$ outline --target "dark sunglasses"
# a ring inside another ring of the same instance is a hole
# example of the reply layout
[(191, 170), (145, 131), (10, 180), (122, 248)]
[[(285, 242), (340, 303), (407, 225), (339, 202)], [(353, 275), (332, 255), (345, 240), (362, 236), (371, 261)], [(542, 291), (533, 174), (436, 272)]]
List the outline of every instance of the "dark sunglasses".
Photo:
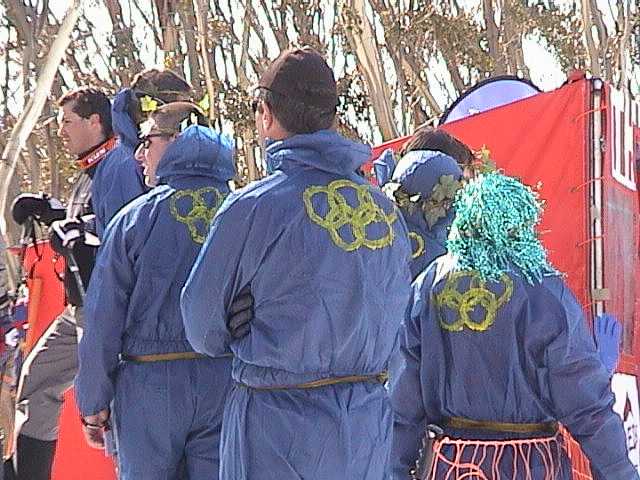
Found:
[(263, 95), (261, 95), (261, 91), (268, 91), (272, 95), (276, 95), (274, 92), (265, 87), (259, 87), (254, 90), (253, 95), (251, 102), (251, 107), (254, 114), (257, 112), (261, 103), (265, 102), (265, 99)]
[(251, 102), (251, 106), (254, 116), (257, 111), (260, 103), (261, 101), (260, 99), (254, 98)]
[(152, 138), (161, 137), (168, 137), (168, 135), (159, 133), (157, 134), (149, 134), (145, 136), (140, 139), (140, 143), (136, 149), (138, 152), (142, 150), (146, 150), (150, 148), (151, 144), (151, 140)]

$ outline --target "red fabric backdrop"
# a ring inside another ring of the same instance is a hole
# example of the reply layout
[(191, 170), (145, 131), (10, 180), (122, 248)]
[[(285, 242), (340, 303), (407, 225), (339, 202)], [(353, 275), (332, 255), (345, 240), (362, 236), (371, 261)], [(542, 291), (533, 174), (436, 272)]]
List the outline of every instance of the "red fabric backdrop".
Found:
[(608, 84), (604, 90), (604, 101), (605, 107), (601, 114), (605, 133), (606, 144), (603, 150), (603, 206), (602, 212), (604, 263), (604, 285), (609, 292), (609, 300), (605, 302), (605, 310), (614, 312), (624, 324), (623, 351), (619, 370), (632, 374), (639, 374), (640, 347), (638, 322), (640, 318), (640, 212), (636, 167), (639, 139), (640, 104), (631, 102), (621, 91), (614, 92)]
[[(569, 284), (584, 306), (588, 304), (588, 212), (588, 138), (587, 134), (589, 81), (581, 80), (552, 92), (542, 94), (445, 125), (443, 129), (449, 132), (474, 149), (488, 148), (492, 159), (508, 174), (520, 177), (528, 184), (533, 186), (541, 182), (540, 195), (548, 203), (540, 230), (545, 245), (555, 266), (567, 275)], [(400, 148), (406, 139), (397, 139), (374, 148), (374, 159), (387, 148)]]

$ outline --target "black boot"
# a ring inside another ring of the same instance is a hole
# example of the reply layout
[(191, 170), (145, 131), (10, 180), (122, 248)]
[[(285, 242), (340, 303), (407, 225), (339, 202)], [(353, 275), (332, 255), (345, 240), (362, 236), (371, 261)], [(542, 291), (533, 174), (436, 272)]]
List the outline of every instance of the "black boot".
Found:
[(44, 441), (23, 435), (19, 435), (17, 441), (17, 480), (50, 480), (53, 462), (56, 446), (56, 441)]

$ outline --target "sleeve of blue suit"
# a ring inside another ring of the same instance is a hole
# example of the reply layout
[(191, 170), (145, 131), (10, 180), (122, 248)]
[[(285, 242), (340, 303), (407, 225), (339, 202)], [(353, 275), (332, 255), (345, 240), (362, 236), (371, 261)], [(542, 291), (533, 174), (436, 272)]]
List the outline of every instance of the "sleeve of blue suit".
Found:
[(91, 279), (99, 279), (99, 285), (90, 285), (84, 307), (85, 327), (82, 339), (79, 345), (79, 358), (85, 360), (79, 364), (79, 373), (75, 380), (79, 408), (83, 416), (94, 414), (108, 407), (114, 395), (113, 376), (118, 364), (121, 350), (121, 340), (134, 281), (133, 264), (128, 254), (127, 231), (123, 226), (126, 216), (121, 216), (110, 225), (105, 234)]
[(136, 162), (133, 158), (133, 154), (127, 147), (119, 146), (111, 152), (109, 157), (105, 160), (106, 166), (95, 175), (99, 178), (94, 179), (94, 192), (93, 197), (97, 234), (101, 236), (109, 222), (122, 207), (145, 192), (145, 188)]
[(547, 373), (550, 397), (558, 419), (579, 443), (591, 462), (592, 471), (596, 480), (615, 478), (638, 478), (626, 456), (625, 440), (619, 417), (612, 410), (614, 400), (609, 381), (584, 321), (581, 308), (569, 290), (565, 287), (559, 298), (558, 304), (554, 306), (547, 302), (545, 308), (549, 315), (557, 316), (562, 326), (560, 332), (546, 347), (544, 353), (544, 361)]
[(207, 239), (201, 250), (182, 292), (181, 307), (187, 339), (196, 351), (213, 356), (221, 355), (227, 352), (231, 338), (226, 327), (227, 308), (238, 292), (245, 286), (249, 284), (259, 264), (260, 247), (263, 243), (256, 237), (258, 228), (251, 228), (253, 212), (244, 212), (242, 202), (234, 202), (233, 194), (225, 201), (214, 221)]
[(407, 310), (405, 321), (400, 330), (400, 349), (393, 361), (391, 366), (390, 385), (391, 397), (394, 414), (393, 447), (392, 456), (394, 479), (405, 479), (417, 460), (422, 437), (429, 421), (434, 419), (429, 419), (425, 406), (427, 399), (423, 399), (423, 391), (421, 387), (421, 318), (423, 311), (428, 311), (429, 294), (425, 294), (427, 272), (417, 278), (413, 285), (411, 302)]

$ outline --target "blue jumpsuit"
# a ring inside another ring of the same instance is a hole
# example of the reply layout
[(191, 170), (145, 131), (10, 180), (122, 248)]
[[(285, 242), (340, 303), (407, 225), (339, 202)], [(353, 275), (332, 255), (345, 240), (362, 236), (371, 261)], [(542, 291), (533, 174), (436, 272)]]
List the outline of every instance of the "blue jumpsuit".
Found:
[[(436, 260), (414, 283), (412, 306), (408, 312), (401, 341), (401, 352), (404, 360), (391, 391), (394, 413), (394, 479), (405, 479), (418, 456), (418, 449), (427, 423), (442, 424), (454, 417), (488, 422), (537, 424), (560, 421), (579, 443), (590, 460), (595, 479), (638, 479), (637, 475), (627, 457), (624, 435), (619, 417), (612, 411), (613, 399), (608, 374), (601, 363), (584, 321), (581, 307), (560, 276), (549, 276), (532, 285), (513, 269), (498, 282), (482, 282), (469, 271), (456, 272), (454, 261), (447, 255)], [(520, 476), (514, 473), (513, 457), (505, 454), (500, 464), (501, 478), (524, 478), (525, 465), (517, 465)], [(553, 452), (557, 479), (570, 479), (566, 454), (558, 450)], [(541, 478), (545, 468), (539, 451), (533, 451), (528, 467), (534, 480)], [(478, 431), (449, 429), (448, 433), (458, 438), (477, 439)], [(484, 438), (514, 438), (497, 432), (483, 432)], [(470, 311), (462, 307), (462, 301), (470, 301)], [(487, 474), (491, 467), (481, 463)], [(451, 458), (453, 451), (444, 451)]]
[(106, 226), (116, 212), (133, 199), (141, 195), (147, 190), (140, 167), (134, 156), (134, 152), (139, 142), (138, 137), (138, 129), (128, 112), (129, 97), (132, 92), (128, 89), (123, 89), (114, 98), (112, 108), (112, 123), (114, 132), (118, 138), (118, 142), (115, 148), (98, 164), (94, 174), (91, 189), (93, 210), (96, 217), (96, 234), (101, 238)]
[[(267, 158), (273, 174), (231, 196), (219, 212), (183, 292), (181, 303), (187, 336), (197, 351), (219, 356), (230, 347), (234, 353), (232, 376), (236, 383), (226, 404), (221, 447), (221, 480), (303, 479), (308, 480), (362, 479), (383, 480), (389, 476), (392, 418), (387, 390), (377, 382), (346, 383), (309, 389), (285, 387), (267, 391), (260, 388), (295, 386), (319, 379), (353, 375), (375, 375), (385, 370), (398, 338), (397, 334), (410, 293), (409, 244), (405, 223), (390, 201), (355, 172), (370, 156), (370, 148), (347, 140), (332, 131), (320, 131), (275, 142), (267, 147)], [(248, 284), (256, 301), (250, 334), (233, 342), (225, 326), (226, 313), (233, 298)]]
[(213, 217), (228, 191), (227, 182), (234, 174), (231, 141), (203, 127), (190, 126), (167, 149), (158, 166), (159, 186), (132, 202), (117, 214), (107, 228), (91, 280), (85, 305), (86, 329), (79, 347), (79, 373), (76, 379), (77, 400), (81, 413), (86, 416), (108, 408), (113, 403), (121, 479), (141, 480), (175, 479), (179, 469), (186, 469), (189, 478), (198, 480), (218, 478), (219, 442), (224, 400), (230, 387), (230, 358), (209, 358), (141, 363), (120, 360), (120, 354), (133, 356), (194, 351), (185, 335), (179, 304), (180, 291), (203, 243)]

